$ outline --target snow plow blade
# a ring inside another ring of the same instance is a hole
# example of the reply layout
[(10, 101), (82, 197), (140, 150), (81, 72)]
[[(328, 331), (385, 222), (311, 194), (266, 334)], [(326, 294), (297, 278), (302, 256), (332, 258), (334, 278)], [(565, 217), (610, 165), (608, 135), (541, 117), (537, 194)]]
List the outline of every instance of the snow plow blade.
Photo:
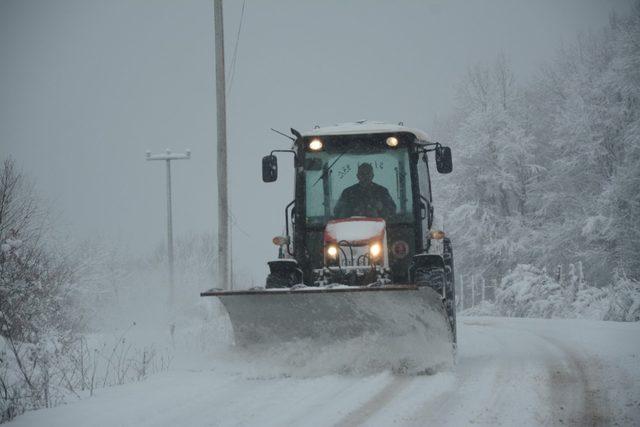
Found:
[(237, 346), (245, 347), (257, 344), (269, 346), (301, 340), (310, 340), (320, 345), (346, 341), (363, 337), (372, 339), (378, 342), (395, 345), (401, 341), (407, 346), (419, 351), (436, 348), (447, 353), (453, 351), (453, 335), (440, 294), (426, 286), (404, 285), (387, 285), (376, 287), (305, 287), (298, 289), (266, 289), (239, 291), (223, 291), (213, 290), (201, 293), (201, 296), (214, 296), (219, 298), (229, 315)]

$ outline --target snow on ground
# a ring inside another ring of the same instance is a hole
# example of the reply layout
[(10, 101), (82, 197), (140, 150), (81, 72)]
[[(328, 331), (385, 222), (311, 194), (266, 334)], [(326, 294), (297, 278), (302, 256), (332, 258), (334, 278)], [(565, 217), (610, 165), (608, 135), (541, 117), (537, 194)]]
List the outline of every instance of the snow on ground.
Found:
[(454, 370), (427, 376), (403, 376), (385, 372), (366, 375), (341, 375), (331, 371), (307, 373), (265, 362), (258, 356), (239, 355), (231, 351), (194, 343), (194, 338), (175, 341), (184, 351), (177, 355), (171, 370), (153, 375), (145, 381), (98, 390), (96, 396), (55, 408), (26, 413), (8, 425), (15, 426), (31, 426), (196, 425), (494, 425), (598, 425), (605, 424), (640, 425), (640, 324), (577, 320), (462, 317), (459, 321), (459, 347), (457, 365)]

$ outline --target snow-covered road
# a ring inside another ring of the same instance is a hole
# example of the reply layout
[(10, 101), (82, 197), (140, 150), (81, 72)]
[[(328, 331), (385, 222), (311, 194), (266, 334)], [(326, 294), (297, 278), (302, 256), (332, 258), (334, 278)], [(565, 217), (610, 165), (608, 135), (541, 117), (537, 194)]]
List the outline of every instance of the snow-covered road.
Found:
[(194, 363), (155, 375), (143, 382), (99, 390), (97, 396), (60, 407), (27, 413), (10, 424), (14, 426), (161, 425), (401, 425), (640, 425), (640, 323), (620, 323), (577, 320), (553, 320), (486, 318), (459, 318), (459, 359), (455, 371), (426, 376), (396, 376), (386, 371), (372, 375), (302, 374), (300, 368), (290, 372), (235, 358), (228, 354), (206, 362)]

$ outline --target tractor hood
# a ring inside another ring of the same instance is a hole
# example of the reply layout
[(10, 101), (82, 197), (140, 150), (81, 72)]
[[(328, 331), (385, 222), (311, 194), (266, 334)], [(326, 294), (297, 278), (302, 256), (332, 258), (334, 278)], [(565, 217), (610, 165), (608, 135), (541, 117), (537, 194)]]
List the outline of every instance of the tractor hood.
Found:
[(367, 245), (373, 240), (383, 241), (385, 236), (385, 231), (386, 225), (385, 220), (381, 218), (359, 217), (352, 217), (348, 218), (332, 220), (327, 223), (324, 233), (324, 244), (337, 243), (345, 241), (354, 246), (362, 246)]

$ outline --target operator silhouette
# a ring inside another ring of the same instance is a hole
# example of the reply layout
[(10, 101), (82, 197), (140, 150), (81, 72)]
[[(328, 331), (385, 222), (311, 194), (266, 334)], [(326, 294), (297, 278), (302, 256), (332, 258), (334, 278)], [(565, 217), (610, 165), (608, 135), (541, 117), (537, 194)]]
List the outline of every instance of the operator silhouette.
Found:
[(357, 177), (359, 182), (345, 189), (342, 193), (334, 209), (334, 213), (337, 218), (344, 218), (354, 216), (379, 217), (388, 217), (395, 214), (396, 206), (390, 195), (388, 189), (373, 182), (374, 173), (371, 164), (367, 163), (361, 163), (358, 168)]

